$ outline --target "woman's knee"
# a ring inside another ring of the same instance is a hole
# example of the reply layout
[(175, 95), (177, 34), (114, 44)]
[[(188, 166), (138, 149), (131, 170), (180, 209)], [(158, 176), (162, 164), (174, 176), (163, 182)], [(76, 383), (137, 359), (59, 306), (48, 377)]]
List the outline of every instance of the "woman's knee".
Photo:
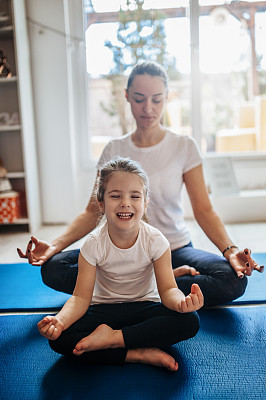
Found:
[(43, 264), (41, 268), (41, 272), (43, 283), (49, 287), (53, 288), (55, 290), (61, 291), (72, 295), (74, 289), (77, 277), (78, 271), (78, 260), (79, 250), (73, 250), (56, 254)]
[(244, 293), (246, 289), (248, 281), (246, 276), (245, 275), (242, 279), (236, 276), (231, 280), (230, 285), (231, 290), (232, 294), (232, 300), (237, 299), (235, 298), (241, 297)]
[(52, 285), (53, 279), (53, 273), (55, 266), (53, 261), (53, 257), (50, 259), (41, 266), (41, 274), (43, 282), (43, 283), (49, 287), (53, 287), (53, 283)]
[(55, 255), (45, 262), (41, 267), (41, 274), (43, 282), (45, 285), (54, 289), (57, 290), (55, 287), (57, 281), (60, 277), (61, 273), (60, 274), (62, 262), (62, 253), (60, 253)]

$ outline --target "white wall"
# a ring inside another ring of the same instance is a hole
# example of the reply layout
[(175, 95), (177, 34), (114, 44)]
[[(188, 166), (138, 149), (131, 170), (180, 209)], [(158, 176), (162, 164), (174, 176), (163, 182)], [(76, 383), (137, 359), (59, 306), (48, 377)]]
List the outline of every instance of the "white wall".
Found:
[(86, 75), (84, 58), (86, 53), (83, 41), (82, 8), (82, 0), (26, 0), (26, 8), (31, 56), (33, 91), (40, 178), (42, 209), (42, 218), (44, 223), (53, 223), (70, 222), (86, 205), (95, 174), (94, 169), (85, 158), (85, 154), (88, 154), (88, 127), (86, 115)]

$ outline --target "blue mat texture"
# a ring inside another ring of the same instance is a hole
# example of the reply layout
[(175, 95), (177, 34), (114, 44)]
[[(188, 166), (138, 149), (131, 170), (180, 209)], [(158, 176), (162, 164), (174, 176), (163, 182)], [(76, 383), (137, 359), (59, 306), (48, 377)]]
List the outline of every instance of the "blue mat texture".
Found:
[[(52, 310), (60, 309), (65, 302), (70, 296), (56, 291), (45, 286), (41, 279), (40, 268), (32, 266), (26, 263), (19, 263), (17, 264), (0, 264), (0, 311), (13, 311), (24, 310), (33, 311)], [(255, 271), (252, 276), (248, 278), (249, 282), (248, 286), (244, 295), (233, 302), (233, 304), (260, 303), (266, 302), (266, 272), (261, 274)], [(266, 253), (254, 253), (253, 256), (256, 261), (261, 264), (266, 265)]]
[(117, 366), (87, 366), (58, 355), (51, 350), (46, 339), (39, 335), (36, 324), (44, 315), (0, 315), (0, 326), (1, 360), (0, 400), (46, 400), (50, 399), (65, 400), (71, 399), (76, 400), (134, 400), (245, 400), (265, 400), (265, 364), (266, 360), (265, 345), (266, 323), (265, 317), (266, 305), (254, 307), (232, 307), (224, 309), (200, 310), (201, 328), (196, 338), (174, 345), (172, 352), (179, 364), (179, 370), (176, 374), (160, 368), (137, 364), (128, 364), (123, 367)]
[(64, 293), (58, 292), (44, 285), (41, 278), (40, 267), (32, 266), (26, 263), (19, 263), (15, 264), (0, 264), (0, 311), (19, 311), (24, 310), (33, 311), (52, 310), (61, 308), (70, 296)]

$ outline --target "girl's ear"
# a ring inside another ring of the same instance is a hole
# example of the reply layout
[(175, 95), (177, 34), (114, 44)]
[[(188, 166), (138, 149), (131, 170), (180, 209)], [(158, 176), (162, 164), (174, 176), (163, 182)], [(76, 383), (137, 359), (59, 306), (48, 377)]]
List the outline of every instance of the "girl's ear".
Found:
[(97, 198), (97, 203), (100, 211), (103, 216), (104, 213), (104, 202), (102, 201), (101, 203)]
[(142, 217), (142, 221), (147, 222), (145, 223), (149, 223), (148, 220), (146, 213), (147, 208), (149, 201), (149, 199), (147, 199), (144, 205), (144, 209)]
[(149, 202), (149, 198), (148, 197), (144, 206), (144, 213), (146, 213)]

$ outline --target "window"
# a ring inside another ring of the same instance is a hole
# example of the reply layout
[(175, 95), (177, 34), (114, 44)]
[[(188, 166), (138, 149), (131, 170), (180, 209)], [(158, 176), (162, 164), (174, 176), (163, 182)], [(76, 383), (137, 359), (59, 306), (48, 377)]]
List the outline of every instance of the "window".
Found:
[(241, 152), (266, 151), (266, 125), (263, 121), (260, 114), (264, 111), (264, 120), (266, 116), (266, 85), (266, 49), (265, 45), (266, 29), (266, 2), (247, 2), (240, 1), (236, 4), (232, 2), (218, 2), (200, 0), (199, 33), (199, 51), (201, 79), (201, 94), (202, 148), (207, 151), (226, 152), (236, 151)]
[[(195, 136), (203, 151), (229, 152), (236, 151), (266, 151), (265, 115), (266, 111), (266, 52), (264, 39), (266, 35), (266, 1), (252, 2), (206, 1), (207, 0), (193, 1), (193, 8), (196, 4), (197, 12), (193, 14), (189, 0), (179, 1), (170, 0), (108, 1), (101, 0), (93, 1), (85, 0), (84, 5), (87, 22), (86, 36), (88, 81), (89, 86), (91, 138), (94, 158), (98, 158), (104, 146), (110, 138), (119, 136), (133, 129), (134, 125), (126, 102), (123, 97), (123, 90), (131, 67), (119, 71), (114, 60), (114, 53), (116, 58), (123, 57), (124, 65), (134, 63), (132, 52), (117, 39), (121, 21), (133, 12), (138, 2), (142, 13), (150, 12), (157, 24), (159, 19), (161, 24), (157, 33), (165, 43), (164, 63), (167, 67), (169, 78), (169, 96), (164, 123), (176, 133), (187, 134)], [(120, 35), (129, 35), (137, 29), (132, 20), (126, 32), (120, 31)], [(138, 35), (147, 38), (152, 28), (147, 26)], [(192, 34), (191, 27), (195, 26), (196, 17), (199, 29)], [(194, 55), (198, 53), (198, 59), (193, 57), (193, 42), (199, 47), (194, 49)], [(120, 76), (119, 84), (113, 80), (115, 73)], [(147, 57), (153, 58), (154, 54), (146, 48)], [(198, 125), (193, 125), (197, 114)], [(254, 37), (250, 33), (254, 24)], [(195, 66), (198, 60), (198, 76)], [(195, 99), (191, 98), (194, 89)]]

